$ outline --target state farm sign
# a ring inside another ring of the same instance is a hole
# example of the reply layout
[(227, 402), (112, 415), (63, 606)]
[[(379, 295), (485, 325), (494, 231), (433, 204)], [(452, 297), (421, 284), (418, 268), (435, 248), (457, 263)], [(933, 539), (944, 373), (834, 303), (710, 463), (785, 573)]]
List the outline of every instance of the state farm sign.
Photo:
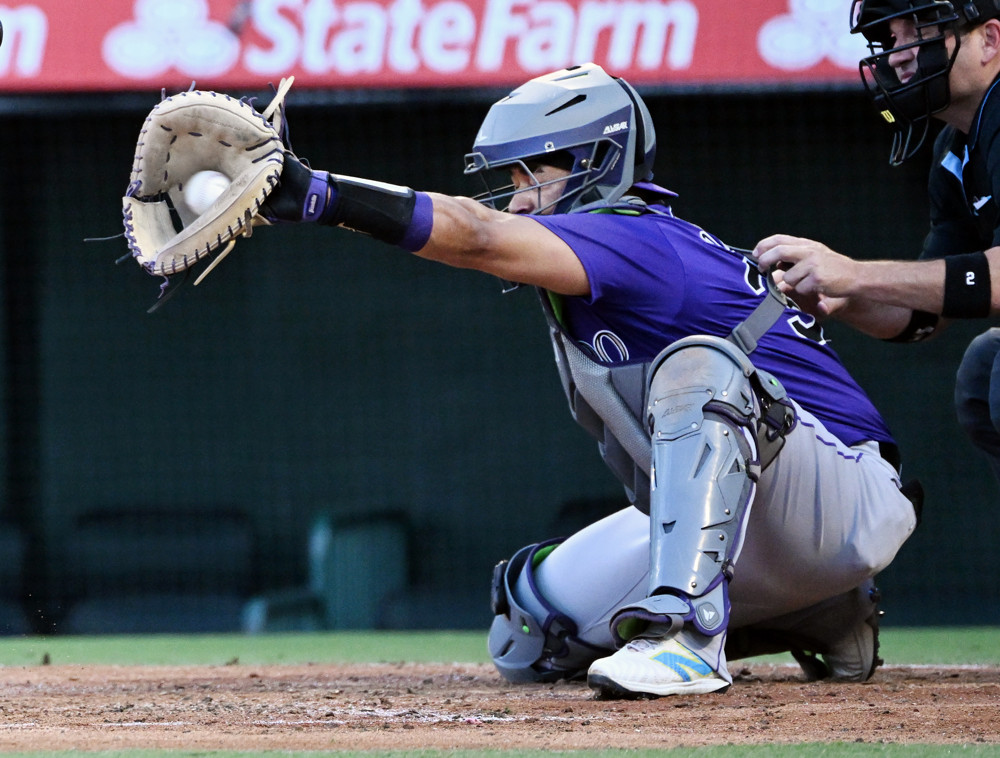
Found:
[(460, 74), (467, 71), (500, 72), (509, 64), (525, 72), (542, 72), (564, 67), (572, 62), (596, 60), (606, 37), (603, 63), (618, 70), (636, 66), (653, 71), (666, 63), (673, 68), (689, 67), (698, 29), (698, 8), (689, 0), (569, 3), (561, 0), (489, 0), (479, 3), (450, 0), (425, 5), (421, 0), (396, 0), (387, 4), (361, 2), (336, 4), (322, 0), (300, 3), (300, 25), (284, 15), (289, 0), (257, 0), (250, 17), (261, 43), (249, 45), (244, 60), (247, 69), (260, 73), (299, 67), (310, 75), (365, 75), (387, 71), (398, 74), (414, 74), (423, 69), (442, 74)]
[(6, 41), (0, 49), (0, 88), (7, 91), (40, 90), (60, 91), (187, 87), (195, 79), (200, 88), (255, 88), (294, 73), (298, 87), (402, 87), (507, 85), (572, 64), (593, 61), (635, 83), (751, 83), (855, 80), (863, 42), (848, 33), (848, 3), (843, 0), (759, 0), (741, 3), (711, 0), (243, 0), (37, 0), (0, 6)]

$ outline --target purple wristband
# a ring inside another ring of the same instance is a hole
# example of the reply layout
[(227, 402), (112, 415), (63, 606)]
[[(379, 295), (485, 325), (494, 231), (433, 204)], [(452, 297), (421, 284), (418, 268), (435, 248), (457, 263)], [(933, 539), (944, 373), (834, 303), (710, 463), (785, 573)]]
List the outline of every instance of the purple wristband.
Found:
[(433, 204), (428, 194), (424, 192), (416, 192), (414, 205), (411, 220), (402, 239), (398, 242), (398, 246), (410, 252), (416, 252), (425, 246), (431, 234), (433, 223)]
[(329, 196), (329, 202), (331, 206), (336, 198), (335, 192), (329, 182), (329, 174), (324, 171), (312, 171), (310, 182), (302, 212), (302, 222), (316, 222), (320, 220), (327, 209)]

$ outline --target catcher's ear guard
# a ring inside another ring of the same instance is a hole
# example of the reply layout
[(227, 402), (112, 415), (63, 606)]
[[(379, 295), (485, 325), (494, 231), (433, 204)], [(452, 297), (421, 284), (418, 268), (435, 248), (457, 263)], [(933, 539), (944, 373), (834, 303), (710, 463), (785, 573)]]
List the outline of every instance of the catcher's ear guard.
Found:
[[(229, 251), (237, 238), (250, 235), (254, 224), (267, 222), (258, 216), (260, 206), (276, 185), (283, 169), (285, 148), (282, 138), (282, 102), (292, 80), (283, 80), (270, 106), (261, 114), (246, 99), (238, 100), (221, 93), (194, 90), (167, 97), (151, 110), (140, 133), (128, 188), (123, 199), (124, 232), (132, 255), (149, 274), (167, 276), (182, 272), (213, 253), (219, 253), (213, 266)], [(222, 173), (232, 181), (208, 209), (196, 216), (183, 201), (184, 184), (193, 174), (208, 170)]]

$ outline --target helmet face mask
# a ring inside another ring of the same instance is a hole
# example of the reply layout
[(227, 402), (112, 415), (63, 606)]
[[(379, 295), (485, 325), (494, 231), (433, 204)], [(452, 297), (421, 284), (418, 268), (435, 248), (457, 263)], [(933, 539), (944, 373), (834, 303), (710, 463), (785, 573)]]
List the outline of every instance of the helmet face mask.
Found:
[[(466, 155), (465, 174), (478, 174), (486, 180), (487, 192), (478, 199), (498, 209), (505, 209), (514, 195), (523, 192), (539, 192), (551, 182), (513, 189), (509, 174), (515, 167), (533, 176), (530, 168), (537, 163), (568, 168), (569, 174), (556, 179), (566, 184), (560, 197), (540, 207), (535, 203), (533, 212), (577, 212), (617, 202), (635, 182), (651, 178), (656, 138), (648, 111), (636, 93), (625, 81), (612, 77), (594, 63), (565, 69), (531, 80), (494, 104), (488, 112), (470, 153)], [(490, 174), (500, 173), (500, 181), (491, 181)]]
[[(530, 192), (536, 194), (533, 213), (540, 214), (550, 211), (560, 213), (569, 212), (574, 206), (602, 199), (592, 188), (612, 172), (619, 160), (621, 153), (621, 147), (613, 142), (596, 144), (532, 156), (489, 159), (480, 152), (467, 154), (465, 174), (478, 174), (486, 186), (486, 191), (474, 198), (497, 210), (506, 210), (513, 196)], [(563, 169), (569, 173), (550, 179), (537, 179), (538, 167), (543, 165)], [(513, 170), (518, 170), (528, 177), (532, 183), (528, 186), (517, 188), (511, 179)], [(562, 183), (563, 188), (559, 195), (551, 199), (545, 188)]]
[[(860, 61), (859, 68), (862, 80), (878, 112), (895, 132), (889, 163), (897, 165), (916, 153), (926, 138), (932, 116), (945, 110), (951, 103), (949, 77), (960, 48), (962, 34), (974, 26), (1000, 15), (993, 0), (967, 0), (954, 4), (949, 0), (852, 0), (851, 32), (863, 34), (872, 54)], [(890, 62), (890, 56), (903, 55), (912, 49), (916, 57), (916, 70), (902, 80)], [(893, 21), (908, 23), (914, 33), (912, 39), (896, 40), (891, 27)]]

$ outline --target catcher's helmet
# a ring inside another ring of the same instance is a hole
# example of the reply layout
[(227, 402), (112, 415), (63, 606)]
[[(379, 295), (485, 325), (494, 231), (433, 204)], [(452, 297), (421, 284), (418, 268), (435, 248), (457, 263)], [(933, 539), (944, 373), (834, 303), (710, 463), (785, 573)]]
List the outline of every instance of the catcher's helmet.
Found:
[[(656, 144), (652, 119), (643, 101), (628, 83), (607, 73), (598, 65), (590, 63), (561, 70), (530, 80), (494, 104), (487, 114), (470, 153), (466, 155), (465, 174), (481, 174), (488, 182), (488, 170), (499, 169), (506, 174), (514, 165), (529, 173), (528, 165), (534, 161), (567, 166), (570, 170), (565, 189), (554, 206), (557, 213), (576, 212), (617, 202), (633, 184), (651, 181)], [(515, 192), (506, 175), (503, 187), (490, 190), (481, 198), (495, 207), (500, 200), (508, 201)], [(674, 194), (650, 184), (650, 189), (661, 194)], [(538, 190), (537, 184), (516, 192)]]
[[(860, 61), (861, 76), (878, 112), (895, 129), (890, 161), (894, 166), (902, 163), (919, 149), (927, 135), (931, 116), (944, 110), (950, 103), (949, 75), (961, 44), (961, 33), (990, 19), (1000, 17), (1000, 0), (852, 0), (851, 33), (862, 33), (872, 54)], [(897, 72), (889, 63), (889, 55), (911, 49), (917, 52), (917, 70), (911, 77), (901, 80)], [(913, 22), (915, 38), (897, 45), (889, 23), (896, 18)], [(950, 52), (947, 47), (946, 39), (950, 33), (955, 41)]]

